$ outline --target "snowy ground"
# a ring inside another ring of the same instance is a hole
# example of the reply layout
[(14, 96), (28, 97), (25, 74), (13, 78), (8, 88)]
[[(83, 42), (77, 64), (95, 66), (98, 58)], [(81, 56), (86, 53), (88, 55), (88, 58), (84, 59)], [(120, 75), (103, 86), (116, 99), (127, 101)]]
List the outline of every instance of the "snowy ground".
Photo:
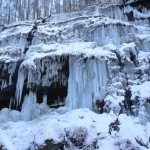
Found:
[[(0, 144), (4, 145), (5, 148), (9, 150), (19, 150), (34, 149), (38, 145), (43, 145), (47, 139), (53, 139), (54, 143), (59, 143), (65, 141), (70, 143), (70, 147), (74, 146), (69, 137), (69, 135), (73, 135), (78, 138), (75, 139), (80, 141), (80, 135), (84, 136), (83, 140), (81, 145), (82, 149), (91, 149), (116, 150), (124, 149), (131, 150), (146, 150), (150, 145), (149, 141), (150, 135), (150, 122), (146, 126), (140, 125), (138, 118), (126, 116), (125, 114), (119, 115), (118, 117), (112, 113), (108, 114), (96, 114), (87, 109), (81, 109), (69, 111), (66, 111), (66, 108), (60, 108), (55, 111), (50, 111), (46, 114), (35, 120), (27, 122), (22, 122), (22, 121), (15, 123), (8, 120), (0, 124)], [(95, 148), (93, 143), (96, 142)]]

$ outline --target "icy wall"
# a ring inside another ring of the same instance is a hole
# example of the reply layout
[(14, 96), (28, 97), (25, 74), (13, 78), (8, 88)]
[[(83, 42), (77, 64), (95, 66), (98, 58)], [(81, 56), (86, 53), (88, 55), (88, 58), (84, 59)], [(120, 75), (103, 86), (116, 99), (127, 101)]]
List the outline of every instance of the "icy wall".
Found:
[(142, 1), (130, 2), (125, 4), (121, 3), (109, 4), (101, 4), (90, 6), (83, 11), (70, 14), (64, 14), (60, 16), (55, 15), (44, 23), (40, 21), (30, 22), (22, 22), (6, 26), (0, 29), (1, 34), (0, 39), (0, 109), (5, 107), (21, 111), (17, 113), (11, 113), (10, 117), (16, 120), (20, 119), (25, 120), (30, 120), (38, 116), (47, 112), (49, 106), (56, 108), (65, 105), (72, 109), (81, 108), (88, 108), (99, 113), (107, 112), (108, 113), (112, 111), (116, 114), (125, 113), (132, 115), (139, 116), (143, 124), (150, 120), (149, 111), (149, 99), (150, 95), (142, 95), (139, 89), (145, 85), (149, 85), (150, 75), (150, 52), (150, 27), (149, 20), (150, 16), (149, 5)]
[(94, 58), (85, 58), (81, 61), (79, 61), (79, 57), (73, 56), (71, 56), (70, 59), (69, 64), (70, 68), (69, 73), (68, 89), (67, 106), (68, 106), (73, 109), (80, 108), (89, 108), (92, 110), (96, 109), (95, 108), (95, 102), (98, 100), (102, 100), (106, 97), (105, 92), (107, 84), (107, 75), (108, 77), (107, 66), (106, 61), (102, 61), (98, 59)]

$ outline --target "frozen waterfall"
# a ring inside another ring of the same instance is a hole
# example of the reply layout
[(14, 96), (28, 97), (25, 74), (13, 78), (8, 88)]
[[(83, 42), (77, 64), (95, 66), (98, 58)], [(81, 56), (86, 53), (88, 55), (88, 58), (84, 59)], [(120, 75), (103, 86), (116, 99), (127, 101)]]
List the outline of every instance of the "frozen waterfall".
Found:
[[(129, 97), (131, 103), (127, 102), (125, 93), (127, 86), (139, 85), (150, 80), (149, 64), (150, 56), (149, 57), (150, 38), (149, 19), (150, 15), (149, 6), (141, 1), (133, 1), (123, 5), (125, 3), (92, 5), (80, 12), (76, 12), (57, 14), (46, 20), (44, 24), (39, 21), (35, 22), (18, 23), (6, 26), (4, 30), (1, 30), (0, 43), (0, 109), (12, 107), (10, 108), (21, 111), (21, 114), (14, 112), (11, 115), (16, 117), (12, 120), (18, 120), (19, 116), (23, 120), (30, 120), (46, 112), (49, 107), (56, 108), (67, 105), (70, 109), (83, 108), (88, 108), (92, 110), (98, 110), (97, 105), (102, 103), (102, 108), (103, 112), (109, 112), (117, 109), (116, 113), (126, 113), (126, 108), (130, 106), (130, 113), (134, 114), (134, 108), (141, 108), (143, 104), (146, 109), (140, 109), (144, 111), (149, 109), (149, 97), (143, 98), (131, 91), (132, 97)], [(135, 116), (139, 115), (139, 109)], [(33, 35), (32, 32), (36, 28)], [(134, 51), (138, 51), (136, 54)]]
[(71, 56), (69, 60), (69, 73), (68, 90), (68, 94), (66, 100), (66, 105), (72, 109), (81, 108), (88, 108), (92, 110), (95, 109), (95, 104), (96, 100), (103, 100), (105, 97), (105, 92), (107, 84), (107, 75), (108, 77), (106, 61), (102, 61), (98, 59), (88, 58), (90, 59), (85, 58), (82, 60), (79, 59), (78, 56)]

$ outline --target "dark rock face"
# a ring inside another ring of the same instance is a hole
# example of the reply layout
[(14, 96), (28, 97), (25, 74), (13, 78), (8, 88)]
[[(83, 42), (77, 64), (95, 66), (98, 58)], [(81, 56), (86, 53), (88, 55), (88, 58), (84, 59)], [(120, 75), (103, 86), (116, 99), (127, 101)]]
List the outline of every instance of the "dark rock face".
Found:
[(126, 14), (128, 18), (128, 21), (134, 21), (135, 20), (134, 17), (133, 11), (132, 11), (128, 13), (126, 13)]
[(4, 108), (4, 106), (8, 108), (9, 106), (10, 99), (13, 99), (15, 97), (15, 93), (16, 85), (14, 84), (10, 85), (9, 85), (5, 88), (0, 91), (0, 109)]
[(5, 107), (9, 108), (10, 100), (11, 100), (15, 99), (16, 85), (18, 74), (18, 72), (19, 66), (21, 62), (20, 61), (16, 63), (6, 63), (0, 62), (0, 83), (1, 87), (0, 92), (0, 109), (4, 108)]
[(53, 143), (53, 140), (46, 140), (45, 143), (45, 145), (41, 147), (38, 148), (38, 150), (64, 150), (64, 144), (62, 143), (56, 143), (58, 144)]
[(104, 108), (105, 104), (104, 100), (100, 101), (102, 100), (97, 100), (96, 102), (97, 112), (101, 114), (104, 112)]
[(137, 1), (136, 1), (130, 4), (132, 7), (136, 7), (140, 9), (139, 10), (143, 7), (147, 7), (145, 8), (150, 9), (150, 2), (146, 0), (139, 0)]

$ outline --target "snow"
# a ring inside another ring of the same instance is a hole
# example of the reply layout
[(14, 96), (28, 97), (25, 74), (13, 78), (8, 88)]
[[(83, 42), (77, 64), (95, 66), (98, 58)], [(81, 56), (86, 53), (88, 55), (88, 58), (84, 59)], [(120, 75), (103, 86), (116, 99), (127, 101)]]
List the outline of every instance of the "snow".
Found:
[(16, 150), (14, 147), (14, 146), (11, 142), (7, 137), (7, 135), (3, 132), (4, 131), (0, 129), (0, 136), (1, 134), (0, 139), (0, 145), (2, 145), (8, 150)]
[[(30, 48), (25, 57), (26, 63), (26, 65), (29, 60), (35, 60), (33, 59), (41, 58), (47, 56), (55, 56), (59, 55), (59, 56), (64, 54), (73, 55), (79, 55), (83, 54), (85, 58), (88, 57), (90, 57), (89, 58), (93, 56), (100, 59), (105, 60), (108, 58), (106, 57), (114, 58), (115, 60), (115, 55), (111, 52), (108, 50), (104, 50), (107, 48), (103, 47), (100, 47), (96, 46), (96, 43), (90, 42), (73, 42), (75, 43), (61, 44), (57, 44), (59, 43), (54, 44), (50, 44), (50, 45), (43, 44), (32, 46)], [(113, 47), (111, 44), (110, 48), (111, 50), (111, 45)], [(32, 62), (28, 62), (31, 63), (32, 66)]]
[(13, 23), (11, 27), (8, 26), (7, 28), (9, 29), (3, 31), (1, 35), (0, 40), (1, 40), (6, 37), (9, 36), (13, 36), (21, 34), (22, 35), (26, 34), (32, 29), (32, 25), (29, 24), (29, 23), (25, 25), (21, 26), (24, 28), (20, 28), (20, 24), (18, 22), (18, 27), (17, 25), (14, 29), (15, 24), (14, 26)]
[(150, 12), (147, 12), (147, 14), (140, 13), (140, 12), (136, 10), (132, 11), (134, 12), (134, 17), (137, 18), (149, 18), (150, 16)]
[(144, 99), (150, 98), (150, 88), (149, 90), (150, 85), (150, 81), (147, 81), (139, 85), (135, 85), (131, 86), (132, 94), (133, 92), (133, 97), (137, 96), (137, 95), (141, 97), (144, 101)]
[[(96, 114), (87, 109), (79, 109), (75, 110), (69, 111), (63, 114), (57, 114), (59, 113), (53, 114), (49, 113), (44, 115), (39, 118), (32, 121), (26, 122), (20, 122), (14, 123), (9, 121), (0, 125), (0, 133), (4, 136), (0, 136), (0, 142), (3, 146), (9, 150), (13, 149), (18, 150), (23, 150), (28, 149), (37, 145), (43, 145), (47, 139), (53, 139), (55, 143), (62, 142), (64, 138), (67, 140), (66, 131), (72, 132), (69, 134), (73, 134), (73, 132), (79, 130), (83, 130), (87, 135), (85, 139), (86, 146), (92, 144), (94, 140), (97, 140), (97, 144), (99, 145), (99, 149), (112, 149), (116, 150), (119, 149), (119, 144), (124, 145), (123, 150), (126, 146), (126, 140), (130, 141), (132, 148), (138, 147), (142, 150), (145, 150), (145, 148), (136, 143), (135, 138), (140, 140), (144, 143), (149, 145), (150, 127), (149, 123), (145, 126), (140, 125), (138, 119), (139, 118), (135, 118), (124, 115), (116, 116), (112, 113), (108, 114)], [(117, 117), (120, 123), (121, 124), (117, 126), (120, 128), (119, 132), (112, 130), (110, 136), (109, 132), (110, 130), (109, 125), (117, 119)]]

